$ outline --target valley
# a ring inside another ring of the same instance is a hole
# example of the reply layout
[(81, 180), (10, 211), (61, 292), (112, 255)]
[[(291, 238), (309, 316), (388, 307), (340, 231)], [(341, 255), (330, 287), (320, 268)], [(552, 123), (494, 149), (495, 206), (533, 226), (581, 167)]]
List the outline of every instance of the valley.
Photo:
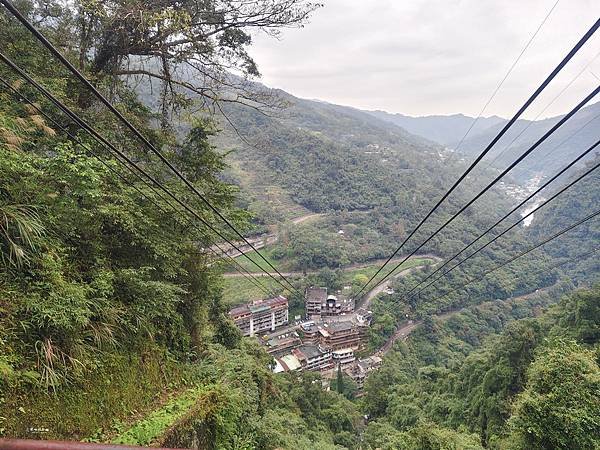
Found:
[[(174, 2), (0, 0), (0, 450), (52, 448), (183, 448), (198, 450), (595, 450), (600, 448), (600, 154), (597, 150), (600, 88), (592, 71), (600, 11), (588, 1), (519, 4), (460, 2), (449, 9), (419, 1), (382, 2), (285, 0)], [(561, 124), (527, 157), (523, 154), (552, 127)], [(518, 204), (545, 183), (550, 184), (526, 205)]]

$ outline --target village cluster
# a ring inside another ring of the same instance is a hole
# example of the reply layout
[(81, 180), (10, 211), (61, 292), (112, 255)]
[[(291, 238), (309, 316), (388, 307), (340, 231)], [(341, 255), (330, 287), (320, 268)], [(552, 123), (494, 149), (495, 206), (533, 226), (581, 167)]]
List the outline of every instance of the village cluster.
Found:
[(255, 301), (232, 309), (228, 314), (245, 336), (255, 336), (274, 358), (273, 371), (277, 373), (295, 371), (320, 371), (324, 378), (333, 378), (339, 366), (357, 385), (361, 389), (367, 374), (381, 365), (381, 357), (373, 356), (360, 359), (356, 355), (364, 348), (371, 319), (371, 312), (361, 308), (355, 308), (355, 304), (349, 295), (349, 287), (329, 295), (326, 287), (310, 287), (305, 290), (305, 320), (290, 323), (289, 317), (288, 300), (283, 296)]

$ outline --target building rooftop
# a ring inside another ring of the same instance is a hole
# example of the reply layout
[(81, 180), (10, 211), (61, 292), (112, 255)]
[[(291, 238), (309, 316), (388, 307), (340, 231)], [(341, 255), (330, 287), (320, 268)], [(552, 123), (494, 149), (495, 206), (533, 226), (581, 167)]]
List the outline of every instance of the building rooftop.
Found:
[(321, 287), (309, 287), (306, 291), (306, 298), (308, 301), (321, 302), (325, 302), (327, 298), (327, 288)]
[(339, 322), (333, 322), (329, 323), (327, 327), (324, 328), (330, 333), (333, 333), (343, 331), (351, 330), (354, 326), (352, 322), (350, 321), (341, 321)]
[(280, 295), (273, 298), (266, 299), (256, 300), (248, 304), (239, 306), (233, 308), (229, 311), (229, 315), (232, 317), (243, 315), (250, 313), (256, 313), (267, 310), (273, 307), (282, 306), (286, 305), (288, 301), (286, 297)]
[(317, 346), (313, 345), (302, 345), (295, 350), (299, 352), (303, 355), (308, 359), (310, 359), (318, 357), (322, 355), (323, 353)]
[(296, 356), (292, 354), (289, 354), (275, 360), (281, 365), (284, 371), (293, 371), (299, 369), (301, 366), (300, 362)]
[(271, 347), (275, 347), (288, 345), (288, 344), (299, 341), (299, 337), (294, 335), (290, 336), (281, 338), (277, 337), (272, 338), (268, 341), (268, 345)]
[(381, 364), (382, 360), (380, 357), (376, 356), (372, 356), (365, 358), (358, 361), (358, 368), (364, 371), (368, 371), (377, 367)]
[(302, 330), (306, 332), (314, 332), (318, 331), (318, 326), (313, 322), (314, 323), (302, 324), (301, 326)]
[(234, 316), (238, 316), (246, 313), (250, 313), (250, 311), (247, 305), (243, 305), (232, 308), (229, 312), (229, 315), (233, 317)]

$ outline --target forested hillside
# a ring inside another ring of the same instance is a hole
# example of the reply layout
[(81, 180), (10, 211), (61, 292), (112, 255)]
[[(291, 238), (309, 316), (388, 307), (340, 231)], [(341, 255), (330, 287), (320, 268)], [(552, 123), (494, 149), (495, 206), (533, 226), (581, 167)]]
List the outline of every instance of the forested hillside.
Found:
[[(438, 189), (436, 185), (450, 180), (450, 173), (443, 173), (445, 178), (434, 182), (433, 173), (439, 173), (442, 165), (441, 147), (425, 143), (409, 135), (401, 129), (377, 120), (356, 110), (323, 103), (299, 99), (278, 91), (274, 92), (290, 104), (284, 111), (268, 117), (248, 108), (234, 107), (224, 110), (238, 131), (250, 145), (244, 144), (226, 127), (234, 151), (229, 158), (246, 170), (239, 175), (242, 183), (245, 177), (257, 178), (264, 184), (281, 184), (294, 201), (313, 211), (342, 210), (365, 210), (377, 207), (394, 207), (401, 203), (406, 211), (415, 203), (407, 193), (430, 197), (418, 188), (429, 180), (430, 189)], [(414, 216), (415, 212), (410, 210), (405, 213), (406, 217)], [(446, 162), (451, 166), (458, 167), (456, 162)]]
[[(314, 212), (344, 213), (348, 223), (356, 223), (361, 228), (370, 226), (371, 231), (382, 231), (380, 241), (401, 239), (427, 211), (464, 169), (465, 163), (434, 144), (425, 142), (392, 125), (376, 119), (365, 113), (349, 108), (296, 98), (277, 91), (290, 105), (284, 112), (270, 116), (263, 115), (251, 109), (240, 107), (231, 107), (225, 112), (243, 140), (225, 123), (223, 135), (219, 137), (219, 144), (230, 151), (226, 159), (233, 168), (229, 180), (241, 186), (244, 202), (239, 205), (256, 212), (258, 223), (268, 223), (268, 217), (262, 214), (265, 209), (275, 209), (278, 205), (264, 192), (275, 186), (294, 203)], [(468, 219), (459, 219), (460, 226), (478, 227), (491, 210), (491, 205), (508, 205), (515, 201), (498, 189), (492, 189)], [(480, 183), (473, 179), (469, 186), (458, 190), (450, 199), (450, 205), (443, 208), (444, 213), (455, 210)]]
[[(502, 187), (494, 187), (421, 248), (417, 247), (494, 177), (494, 168), (474, 171), (400, 251), (392, 263), (414, 250), (402, 273), (376, 291), (372, 282), (360, 298), (357, 293), (463, 172), (474, 153), (502, 121), (495, 117), (483, 120), (461, 155), (443, 148), (472, 123), (472, 118), (457, 116), (449, 127), (431, 116), (425, 128), (399, 126), (384, 116), (319, 101), (305, 100), (254, 82), (261, 74), (249, 51), (255, 31), (278, 37), (281, 29), (304, 26), (321, 5), (301, 0), (170, 2), (116, 0), (83, 2), (17, 0), (13, 3), (106, 98), (115, 111), (76, 77), (1, 5), (0, 25), (0, 438), (58, 439), (134, 445), (238, 450), (513, 449), (598, 449), (600, 432), (600, 290), (598, 286), (600, 225), (592, 220), (519, 259), (513, 258), (597, 209), (600, 197), (600, 175), (593, 173), (535, 214), (531, 226), (522, 225), (422, 290), (418, 289), (444, 261), (462, 249), (517, 203)], [(335, 379), (309, 370), (276, 374), (264, 338), (245, 338), (227, 313), (230, 306), (284, 293), (289, 298), (289, 322), (281, 326), (291, 333), (293, 315), (305, 316), (303, 290), (310, 285), (326, 286), (331, 292), (345, 288), (373, 317), (355, 356), (382, 355), (383, 365), (369, 374), (363, 391), (338, 368)], [(556, 169), (591, 143), (598, 103), (587, 108), (545, 147), (546, 151), (591, 119), (591, 123), (557, 152), (561, 157), (527, 166), (517, 176)], [(242, 236), (263, 241), (264, 260), (288, 275), (259, 272), (269, 289), (246, 291), (237, 283), (257, 267), (240, 255), (226, 260), (216, 249)], [(532, 124), (519, 142), (528, 142), (558, 118)], [(592, 157), (542, 195), (548, 196), (599, 158)], [(54, 100), (9, 67), (11, 60), (54, 96)], [(503, 226), (520, 220), (516, 211)], [(460, 259), (497, 234), (492, 233)]]
[[(600, 173), (595, 170), (571, 188), (562, 194), (551, 204), (541, 209), (539, 213), (535, 215), (531, 230), (531, 236), (538, 239), (551, 234), (557, 230), (564, 228), (589, 214), (594, 213), (598, 208), (600, 197)], [(596, 281), (600, 272), (600, 260), (596, 252), (600, 252), (600, 228), (597, 221), (591, 221), (581, 225), (564, 236), (561, 240), (549, 243), (545, 248), (548, 255), (556, 262), (564, 261), (569, 258), (574, 258), (574, 261), (566, 264), (562, 267), (574, 282), (586, 281), (591, 282)], [(574, 172), (571, 176), (564, 179), (565, 184), (580, 176), (600, 162), (600, 157), (596, 155), (596, 158), (586, 163), (584, 168)], [(585, 259), (581, 260), (576, 255), (589, 254)]]
[[(327, 217), (305, 227), (280, 227), (281, 243), (273, 245), (270, 255), (282, 264), (299, 254), (307, 262), (291, 267), (298, 270), (340, 267), (353, 262), (366, 262), (384, 257), (390, 253), (464, 168), (464, 161), (440, 148), (415, 139), (394, 127), (353, 109), (293, 98), (288, 95), (284, 98), (292, 104), (283, 118), (264, 116), (251, 110), (231, 108), (228, 117), (251, 145), (244, 145), (230, 129), (225, 132), (226, 147), (233, 150), (227, 157), (237, 169), (233, 181), (241, 186), (243, 195), (259, 199), (261, 189), (275, 184), (295, 202), (312, 211), (327, 212)], [(465, 304), (463, 296), (439, 297), (450, 287), (459, 285), (469, 278), (525, 249), (535, 236), (520, 225), (508, 235), (438, 283), (424, 296), (422, 308), (432, 308), (438, 311)], [(499, 190), (492, 190), (464, 214), (460, 216), (439, 236), (422, 248), (421, 253), (433, 253), (443, 257), (450, 256), (506, 211), (514, 201)], [(536, 268), (550, 266), (543, 250), (516, 262), (509, 268), (510, 274), (494, 273), (480, 286), (470, 286), (471, 292), (478, 294), (474, 302), (519, 295), (553, 283), (555, 272), (541, 273)], [(406, 248), (409, 252), (431, 231), (470, 198), (473, 191), (493, 176), (493, 171), (483, 171), (481, 176), (470, 180), (426, 226)], [(259, 208), (255, 210), (259, 222), (267, 223)], [(252, 210), (256, 202), (264, 207), (264, 200), (243, 204)], [(519, 217), (515, 214), (506, 223), (506, 227)], [(593, 242), (596, 236), (588, 235), (585, 241)], [(520, 280), (511, 275), (518, 273), (524, 274)], [(260, 184), (252, 183), (249, 178), (260, 180)], [(306, 117), (318, 117), (311, 123)], [(336, 231), (344, 231), (343, 239)]]
[[(84, 440), (149, 445), (188, 446), (199, 429), (202, 448), (334, 448), (334, 435), (355, 430), (359, 412), (342, 395), (323, 393), (308, 375), (301, 385), (271, 374), (268, 355), (254, 343), (243, 341), (221, 302), (221, 265), (203, 250), (215, 238), (199, 227), (191, 226), (187, 216), (172, 211), (149, 187), (118, 164), (111, 154), (31, 87), (2, 64), (0, 104), (0, 437)], [(213, 126), (206, 120), (190, 122), (188, 134), (179, 139), (167, 128), (155, 127), (158, 115), (137, 101), (134, 91), (103, 67), (94, 67), (95, 80), (116, 104), (220, 211), (244, 230), (246, 215), (233, 206), (236, 187), (221, 181), (223, 157), (207, 142)], [(193, 202), (191, 195), (153, 157), (77, 84), (28, 33), (3, 12), (0, 16), (0, 48), (112, 143), (133, 158), (178, 197)], [(71, 46), (72, 27), (91, 19), (97, 28), (87, 36), (98, 46), (112, 23), (108, 17), (114, 13), (120, 18), (128, 2), (108, 7), (100, 22), (97, 10), (87, 10), (85, 18), (75, 10), (61, 9), (58, 3), (40, 10), (33, 2), (21, 1), (18, 6), (75, 60), (81, 57), (81, 70), (91, 70), (93, 54)], [(106, 49), (105, 57), (110, 59), (118, 49)], [(192, 204), (210, 220), (207, 210)], [(310, 430), (318, 419), (318, 432)]]
[[(372, 418), (365, 432), (365, 441), (375, 447), (384, 449), (425, 448), (501, 449), (596, 448), (600, 431), (597, 418), (600, 369), (598, 363), (600, 289), (596, 288), (564, 296), (560, 303), (541, 316), (510, 323), (500, 335), (492, 335), (513, 320), (534, 315), (559, 293), (555, 292), (540, 297), (508, 303), (492, 302), (445, 319), (431, 319), (407, 344), (399, 346), (388, 358), (383, 369), (368, 379), (365, 407)], [(431, 447), (418, 447), (427, 441)]]
[[(512, 175), (516, 179), (524, 183), (539, 175), (549, 177), (568, 162), (596, 142), (597, 137), (594, 132), (600, 122), (600, 103), (595, 103), (583, 109), (556, 132), (518, 166)], [(474, 119), (463, 116), (436, 116), (412, 118), (377, 111), (370, 113), (377, 117), (395, 124), (416, 135), (427, 138), (451, 148), (455, 148), (462, 138)], [(535, 121), (519, 119), (498, 142), (484, 159), (494, 167), (499, 168), (506, 167), (563, 117), (558, 116)], [(488, 118), (480, 118), (457, 151), (469, 158), (473, 158), (483, 150), (506, 123), (505, 119), (492, 117)]]

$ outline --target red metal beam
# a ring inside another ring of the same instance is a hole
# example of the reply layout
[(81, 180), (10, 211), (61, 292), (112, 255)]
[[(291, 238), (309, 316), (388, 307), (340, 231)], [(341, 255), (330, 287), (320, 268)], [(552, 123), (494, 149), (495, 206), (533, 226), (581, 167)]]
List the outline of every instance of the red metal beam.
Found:
[[(110, 444), (90, 443), (86, 443), (74, 441), (31, 440), (24, 439), (0, 439), (0, 450), (129, 450), (147, 448), (145, 447)], [(152, 448), (152, 450), (174, 450), (168, 449)]]

